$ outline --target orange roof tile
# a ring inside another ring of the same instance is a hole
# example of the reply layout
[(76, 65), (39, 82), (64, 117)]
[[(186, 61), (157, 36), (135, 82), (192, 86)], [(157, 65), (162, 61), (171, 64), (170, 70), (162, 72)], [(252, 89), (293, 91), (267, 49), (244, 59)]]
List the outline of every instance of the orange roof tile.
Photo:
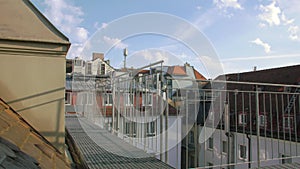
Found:
[(194, 71), (195, 78), (198, 80), (207, 80), (204, 76), (197, 71), (198, 70), (193, 69)]
[(167, 73), (171, 75), (186, 75), (186, 72), (184, 67), (182, 66), (171, 66), (170, 68), (169, 66)]
[(0, 140), (6, 140), (5, 143), (7, 144), (9, 143), (8, 147), (12, 147), (13, 144), (16, 148), (10, 152), (12, 152), (16, 154), (21, 153), (25, 153), (29, 157), (36, 160), (33, 165), (36, 165), (41, 168), (60, 168), (64, 169), (70, 168), (70, 164), (68, 160), (65, 156), (61, 153), (50, 143), (39, 133), (16, 112), (1, 99), (0, 100)]

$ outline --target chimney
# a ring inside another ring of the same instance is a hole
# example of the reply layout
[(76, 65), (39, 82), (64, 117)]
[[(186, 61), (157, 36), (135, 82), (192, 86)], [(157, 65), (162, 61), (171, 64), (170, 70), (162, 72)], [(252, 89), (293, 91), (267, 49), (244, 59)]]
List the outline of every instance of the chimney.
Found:
[(253, 71), (256, 71), (257, 70), (257, 66), (254, 66)]
[(93, 61), (99, 58), (99, 59), (104, 60), (104, 54), (102, 53), (94, 53), (92, 54), (93, 58), (92, 59)]

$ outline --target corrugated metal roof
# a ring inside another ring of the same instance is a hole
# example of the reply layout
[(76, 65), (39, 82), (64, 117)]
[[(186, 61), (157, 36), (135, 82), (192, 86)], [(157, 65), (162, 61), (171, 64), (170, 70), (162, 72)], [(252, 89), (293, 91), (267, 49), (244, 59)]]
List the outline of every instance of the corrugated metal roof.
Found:
[(79, 152), (84, 164), (90, 168), (154, 168), (173, 168), (152, 156), (122, 140), (116, 136), (108, 132), (108, 131), (97, 126), (85, 118), (72, 115), (66, 117), (66, 126), (68, 133), (71, 137)]

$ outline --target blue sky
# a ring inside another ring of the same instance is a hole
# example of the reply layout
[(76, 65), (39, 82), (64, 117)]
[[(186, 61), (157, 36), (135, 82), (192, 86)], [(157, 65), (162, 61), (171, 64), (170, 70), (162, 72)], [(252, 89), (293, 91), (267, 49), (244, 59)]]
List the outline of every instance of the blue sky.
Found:
[[(220, 0), (183, 0), (177, 1), (171, 0), (157, 1), (159, 0), (145, 1), (135, 0), (119, 1), (115, 0), (105, 1), (93, 0), (89, 1), (75, 0), (31, 0), (34, 5), (61, 31), (70, 39), (72, 46), (67, 56), (69, 58), (73, 58), (79, 56), (86, 43), (99, 29), (104, 28), (110, 23), (122, 17), (138, 13), (149, 12), (159, 12), (173, 15), (182, 18), (192, 24), (204, 34), (213, 46), (223, 67), (225, 73), (249, 71), (256, 65), (259, 71), (261, 69), (300, 64), (300, 0)], [(170, 53), (181, 58), (181, 62), (188, 62), (193, 66), (193, 61), (190, 57), (197, 57), (192, 52), (178, 41), (163, 36), (144, 34), (146, 35), (135, 36), (125, 39), (118, 39), (118, 37), (106, 37), (105, 41), (109, 43), (114, 43), (114, 48), (107, 53), (107, 58), (114, 59), (119, 61), (123, 59), (122, 52), (122, 48), (127, 47), (131, 54), (148, 49), (160, 49), (162, 52), (155, 50), (153, 57), (160, 58), (163, 54)], [(200, 67), (195, 67), (200, 71), (205, 70)], [(143, 21), (135, 24), (141, 24), (148, 21)], [(131, 66), (139, 66), (135, 64)]]

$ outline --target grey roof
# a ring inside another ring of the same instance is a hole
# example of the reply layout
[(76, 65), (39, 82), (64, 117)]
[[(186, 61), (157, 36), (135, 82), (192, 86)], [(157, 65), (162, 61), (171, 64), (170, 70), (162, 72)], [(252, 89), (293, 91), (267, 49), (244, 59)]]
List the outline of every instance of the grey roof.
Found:
[(51, 24), (32, 4), (29, 0), (0, 0), (0, 14), (1, 18), (0, 27), (0, 39), (14, 40), (27, 41), (45, 42), (54, 43), (65, 44), (70, 45), (68, 38), (66, 37)]
[(75, 149), (79, 150), (79, 156), (81, 156), (83, 163), (90, 168), (172, 168), (172, 167), (139, 149), (122, 140), (116, 136), (111, 134), (106, 130), (99, 127), (83, 117), (79, 117), (72, 115), (74, 116), (66, 116), (66, 128), (68, 133), (76, 146)]
[[(271, 166), (261, 167), (258, 169), (299, 169), (300, 167), (300, 163), (290, 163), (286, 164), (275, 165)], [(257, 169), (256, 167), (255, 169)]]
[(14, 144), (0, 137), (0, 168), (12, 168), (16, 169), (23, 168), (32, 169), (36, 169), (40, 168), (39, 165), (39, 163), (32, 157), (22, 151)]

